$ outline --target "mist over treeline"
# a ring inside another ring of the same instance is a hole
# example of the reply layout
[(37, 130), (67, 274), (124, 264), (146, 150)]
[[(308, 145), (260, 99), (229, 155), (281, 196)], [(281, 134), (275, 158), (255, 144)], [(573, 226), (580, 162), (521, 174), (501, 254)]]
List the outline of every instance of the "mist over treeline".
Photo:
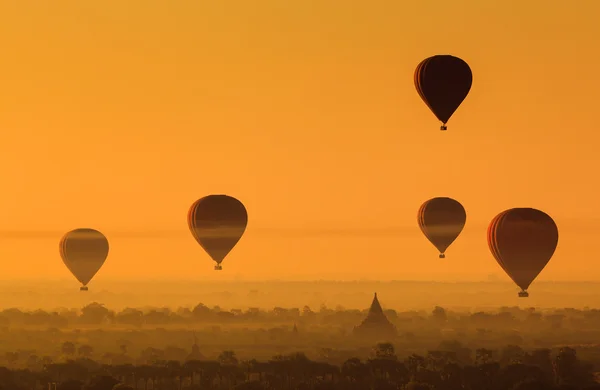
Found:
[[(215, 354), (222, 347), (242, 347), (250, 353), (244, 357), (258, 357), (266, 347), (295, 349), (302, 347), (309, 356), (314, 352), (311, 348), (363, 347), (377, 340), (353, 336), (353, 329), (365, 319), (369, 309), (345, 309), (340, 306), (332, 308), (325, 305), (315, 308), (308, 306), (288, 308), (280, 307), (270, 308), (228, 309), (199, 303), (193, 307), (167, 308), (129, 308), (114, 310), (94, 301), (80, 309), (62, 309), (58, 311), (7, 309), (0, 311), (0, 349), (28, 348), (28, 337), (37, 338), (36, 347), (52, 354), (53, 343), (58, 339), (80, 343), (79, 339), (98, 343), (95, 349), (106, 349), (108, 353), (121, 340), (133, 341), (130, 348), (144, 348), (149, 345), (165, 346), (174, 343), (186, 349), (196, 341), (208, 354), (214, 348)], [(489, 348), (512, 344), (530, 348), (563, 345), (586, 345), (600, 339), (600, 310), (567, 308), (543, 310), (533, 308), (503, 307), (490, 311), (454, 311), (437, 306), (429, 311), (400, 311), (384, 308), (384, 314), (397, 330), (398, 336), (384, 340), (399, 343), (405, 351), (418, 352), (420, 347), (429, 348), (444, 340), (451, 339)]]
[[(404, 311), (384, 308), (384, 313), (397, 329), (397, 337), (358, 337), (352, 330), (366, 318), (368, 307), (363, 310), (321, 306), (226, 309), (199, 303), (192, 307), (112, 309), (98, 302), (92, 302), (79, 309), (62, 309), (58, 311), (5, 309), (0, 312), (0, 364), (0, 388), (20, 389), (45, 388), (51, 383), (57, 384), (57, 389), (112, 389), (120, 383), (125, 388), (176, 390), (185, 389), (409, 389), (414, 390), (457, 389), (597, 389), (595, 372), (600, 368), (600, 309), (551, 309), (504, 307), (486, 311), (456, 311), (437, 306), (428, 310)], [(14, 387), (1, 387), (8, 382)]]
[[(501, 282), (326, 282), (192, 282), (152, 283), (126, 282), (96, 283), (89, 292), (79, 292), (72, 283), (45, 282), (34, 285), (0, 282), (0, 389), (101, 389), (120, 388), (176, 390), (191, 389), (380, 389), (433, 390), (437, 389), (546, 390), (595, 389), (600, 370), (600, 283), (534, 283), (530, 298), (520, 300), (513, 284)], [(367, 316), (376, 291), (386, 317), (396, 327), (396, 336), (359, 336), (353, 331)]]

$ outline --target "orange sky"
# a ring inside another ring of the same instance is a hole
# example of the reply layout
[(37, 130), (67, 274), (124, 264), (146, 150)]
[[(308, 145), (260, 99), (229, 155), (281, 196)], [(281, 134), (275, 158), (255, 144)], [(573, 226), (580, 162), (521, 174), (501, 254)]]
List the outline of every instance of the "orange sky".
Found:
[[(22, 0), (0, 3), (0, 176), (2, 180), (0, 230), (20, 233), (23, 237), (0, 239), (1, 278), (70, 278), (58, 255), (58, 241), (63, 232), (80, 226), (101, 229), (111, 241), (111, 254), (94, 281), (113, 278), (286, 279), (485, 279), (491, 274), (504, 275), (488, 251), (484, 233), (489, 220), (509, 207), (538, 207), (555, 218), (561, 233), (557, 252), (538, 280), (600, 279), (596, 238), (600, 232), (597, 176), (600, 123), (595, 115), (600, 87), (599, 1), (519, 0), (418, 1), (377, 0), (245, 1), (63, 1)], [(249, 229), (218, 272), (187, 231), (186, 212), (192, 201), (209, 193), (227, 193), (240, 199), (249, 208)], [(472, 91), (450, 121), (446, 133), (415, 91), (412, 71), (423, 58), (436, 54), (453, 54), (469, 62), (474, 74)], [(468, 213), (466, 229), (441, 262), (416, 225), (416, 211), (422, 202), (434, 196), (451, 196), (463, 203)], [(394, 234), (352, 235), (343, 229), (371, 229), (392, 227)], [(174, 233), (158, 239), (124, 237), (163, 230)], [(344, 234), (334, 236), (322, 229), (339, 229)]]

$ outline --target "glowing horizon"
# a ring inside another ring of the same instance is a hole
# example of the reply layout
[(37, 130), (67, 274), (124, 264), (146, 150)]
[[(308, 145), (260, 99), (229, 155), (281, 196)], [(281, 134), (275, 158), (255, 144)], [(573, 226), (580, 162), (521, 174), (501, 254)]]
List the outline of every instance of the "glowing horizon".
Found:
[[(1, 272), (7, 278), (72, 278), (58, 255), (58, 241), (65, 232), (81, 226), (97, 229), (108, 237), (112, 252), (90, 285), (111, 278), (186, 278), (192, 273), (207, 281), (238, 274), (250, 279), (293, 279), (301, 275), (428, 280), (459, 280), (465, 275), (482, 278), (503, 272), (486, 248), (485, 227), (497, 213), (512, 207), (535, 207), (551, 215), (561, 234), (556, 254), (536, 280), (600, 280), (594, 254), (600, 216), (594, 167), (600, 166), (595, 95), (600, 86), (599, 27), (594, 18), (600, 11), (600, 3), (588, 0), (574, 4), (536, 1), (495, 4), (469, 0), (437, 5), (380, 0), (370, 3), (333, 2), (296, 4), (267, 0), (254, 4), (239, 2), (233, 7), (203, 2), (162, 3), (107, 1), (97, 4), (72, 1), (32, 6), (26, 1), (0, 5), (0, 44), (5, 48), (0, 66), (0, 127), (5, 135), (0, 145), (3, 214), (0, 220), (0, 255), (7, 260)], [(218, 192), (235, 196), (248, 208), (248, 230), (224, 261), (221, 276), (186, 228), (186, 212), (197, 198)], [(448, 53), (464, 59), (474, 71), (471, 92), (448, 123), (446, 132), (414, 90), (413, 71), (425, 57)], [(416, 212), (425, 199), (443, 195), (461, 201), (467, 212), (467, 224), (442, 261), (416, 226)]]

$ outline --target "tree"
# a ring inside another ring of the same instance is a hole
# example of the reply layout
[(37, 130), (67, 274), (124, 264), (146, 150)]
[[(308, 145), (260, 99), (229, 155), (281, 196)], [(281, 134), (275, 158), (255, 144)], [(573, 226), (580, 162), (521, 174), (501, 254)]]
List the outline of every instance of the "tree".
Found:
[(170, 313), (166, 311), (162, 310), (150, 310), (145, 316), (145, 322), (149, 324), (156, 324), (154, 325), (162, 324), (160, 325), (168, 324), (170, 319), (169, 315)]
[(127, 308), (117, 314), (115, 318), (117, 322), (125, 324), (132, 325), (137, 327), (141, 327), (144, 322), (144, 316), (142, 311), (135, 309), (131, 308)]
[(496, 377), (494, 382), (498, 389), (510, 389), (522, 382), (527, 381), (543, 381), (545, 377), (543, 372), (539, 367), (526, 365), (519, 363), (511, 364), (502, 368)]
[(438, 348), (440, 351), (453, 352), (458, 360), (458, 361), (465, 364), (470, 363), (471, 359), (471, 350), (463, 346), (462, 343), (456, 340), (445, 340), (440, 343)]
[(361, 382), (365, 379), (368, 374), (368, 370), (365, 364), (358, 358), (350, 358), (343, 363), (341, 369), (341, 374), (352, 382)]
[(409, 373), (413, 379), (416, 378), (418, 372), (425, 367), (425, 358), (419, 355), (413, 354), (406, 359), (406, 365), (409, 372)]
[(210, 308), (201, 303), (200, 303), (194, 307), (192, 311), (192, 316), (200, 320), (203, 320), (210, 317), (213, 314)]
[(441, 307), (437, 306), (436, 305), (434, 309), (432, 312), (432, 319), (439, 324), (443, 324), (446, 323), (447, 319), (447, 315), (445, 309)]
[(526, 356), (524, 360), (528, 364), (534, 365), (539, 367), (549, 376), (553, 376), (553, 370), (551, 354), (551, 349), (536, 349)]
[(305, 305), (302, 310), (302, 316), (305, 317), (310, 318), (308, 317), (313, 317), (315, 314), (308, 305)]
[(229, 350), (225, 350), (227, 351), (224, 351), (219, 355), (217, 359), (220, 364), (227, 365), (236, 365), (238, 364), (238, 360), (236, 356), (234, 351)]
[(98, 324), (102, 323), (109, 314), (109, 310), (102, 304), (97, 303), (96, 301), (85, 306), (81, 309), (82, 315), (81, 313), (81, 318), (83, 322), (94, 324)]
[(394, 360), (397, 359), (394, 347), (392, 343), (387, 342), (385, 343), (379, 343), (373, 348), (372, 355), (377, 359), (390, 359)]
[(500, 364), (505, 365), (521, 362), (524, 356), (524, 352), (522, 348), (518, 346), (514, 345), (508, 345), (502, 349), (500, 359)]
[(484, 348), (480, 348), (476, 350), (475, 355), (475, 363), (476, 365), (480, 365), (489, 363), (492, 359), (493, 353), (491, 350)]
[(429, 351), (426, 357), (427, 367), (428, 368), (435, 371), (440, 371), (448, 364), (452, 362), (456, 362), (457, 360), (455, 352), (449, 351)]
[(560, 349), (558, 354), (554, 360), (553, 365), (556, 381), (557, 384), (562, 385), (579, 387), (583, 387), (595, 383), (592, 372), (592, 367), (579, 361), (577, 357), (576, 352), (573, 348), (565, 347)]

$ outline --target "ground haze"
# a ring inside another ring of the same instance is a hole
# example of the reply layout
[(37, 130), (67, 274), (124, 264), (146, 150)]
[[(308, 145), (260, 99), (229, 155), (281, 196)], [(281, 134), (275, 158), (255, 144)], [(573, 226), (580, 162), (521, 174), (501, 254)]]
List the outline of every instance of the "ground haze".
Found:
[(229, 281), (220, 282), (208, 281), (173, 281), (169, 282), (147, 281), (100, 281), (90, 284), (89, 292), (80, 292), (78, 284), (71, 280), (58, 281), (26, 281), (0, 282), (0, 308), (17, 307), (31, 310), (40, 308), (48, 310), (60, 307), (77, 308), (95, 301), (114, 309), (129, 307), (191, 307), (201, 303), (211, 307), (217, 305), (224, 309), (245, 309), (251, 307), (270, 309), (276, 306), (288, 308), (308, 306), (316, 310), (322, 305), (332, 308), (339, 306), (350, 309), (365, 309), (370, 305), (373, 293), (377, 292), (383, 305), (387, 308), (397, 310), (429, 310), (435, 305), (460, 310), (488, 309), (509, 306), (549, 308), (570, 307), (577, 308), (600, 307), (600, 283), (588, 282), (536, 282), (530, 287), (530, 298), (517, 298), (518, 289), (513, 283), (494, 281), (472, 282), (444, 282), (394, 281), (387, 282), (367, 281), (341, 282), (331, 281), (300, 281), (296, 282), (274, 281), (257, 282)]

